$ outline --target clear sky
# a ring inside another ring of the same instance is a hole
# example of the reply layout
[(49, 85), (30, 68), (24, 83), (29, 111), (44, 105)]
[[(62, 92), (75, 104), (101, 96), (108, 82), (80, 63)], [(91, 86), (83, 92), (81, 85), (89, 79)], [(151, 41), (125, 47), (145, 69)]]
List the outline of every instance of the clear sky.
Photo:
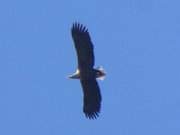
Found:
[[(80, 0), (2, 0), (0, 2), (0, 135), (111, 135), (180, 135), (180, 15), (179, 0), (90, 0), (88, 1)], [(95, 48), (96, 66), (102, 65), (105, 69), (107, 73), (106, 80), (99, 82), (103, 99), (100, 117), (94, 121), (86, 119), (82, 111), (82, 92), (80, 83), (76, 80), (70, 80), (65, 77), (70, 74), (76, 71), (76, 55), (71, 36), (70, 29), (74, 21), (78, 21), (87, 26), (89, 30)]]

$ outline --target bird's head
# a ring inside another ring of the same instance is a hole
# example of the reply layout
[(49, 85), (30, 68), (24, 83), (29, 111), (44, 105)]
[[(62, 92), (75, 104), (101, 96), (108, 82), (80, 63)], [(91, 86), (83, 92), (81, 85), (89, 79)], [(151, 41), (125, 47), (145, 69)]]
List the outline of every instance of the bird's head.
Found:
[(68, 78), (73, 79), (79, 79), (80, 77), (80, 73), (78, 68), (74, 74), (68, 76)]

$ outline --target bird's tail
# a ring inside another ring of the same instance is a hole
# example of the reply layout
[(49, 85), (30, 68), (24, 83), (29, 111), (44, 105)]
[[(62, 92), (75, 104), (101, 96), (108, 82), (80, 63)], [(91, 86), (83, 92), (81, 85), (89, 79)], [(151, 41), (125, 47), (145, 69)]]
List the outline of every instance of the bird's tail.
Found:
[(103, 80), (104, 80), (106, 75), (106, 73), (103, 67), (102, 66), (98, 66), (100, 67), (96, 67), (98, 68), (96, 69), (100, 71), (102, 75), (96, 79)]

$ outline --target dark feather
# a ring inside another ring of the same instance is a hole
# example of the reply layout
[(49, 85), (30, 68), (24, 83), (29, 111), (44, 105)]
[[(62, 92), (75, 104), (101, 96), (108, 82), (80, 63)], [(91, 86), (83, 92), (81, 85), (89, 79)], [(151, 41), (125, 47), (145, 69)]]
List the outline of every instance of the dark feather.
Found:
[(76, 50), (78, 59), (78, 66), (80, 69), (83, 65), (84, 68), (93, 68), (94, 64), (94, 59), (93, 48), (93, 44), (92, 44), (90, 36), (87, 28), (84, 26), (78, 23), (74, 23), (72, 28), (71, 31), (72, 35)]
[(101, 105), (101, 98), (100, 89), (96, 80), (94, 79), (90, 79), (92, 80), (81, 80), (81, 84), (83, 88), (84, 98), (84, 103), (83, 110), (87, 118), (91, 119), (95, 119), (99, 116)]

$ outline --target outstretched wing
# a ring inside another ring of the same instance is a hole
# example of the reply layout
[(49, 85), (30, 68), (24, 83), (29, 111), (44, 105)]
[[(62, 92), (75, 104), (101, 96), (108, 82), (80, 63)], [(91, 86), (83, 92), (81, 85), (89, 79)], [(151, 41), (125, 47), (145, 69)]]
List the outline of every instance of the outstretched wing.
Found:
[(93, 44), (92, 44), (90, 36), (87, 28), (81, 24), (77, 23), (74, 23), (71, 30), (72, 36), (75, 46), (77, 54), (78, 62), (78, 67), (81, 68), (81, 67), (86, 68), (93, 68), (94, 64), (94, 59), (93, 48)]
[(90, 79), (92, 80), (81, 80), (81, 84), (83, 88), (84, 98), (84, 103), (83, 110), (87, 118), (91, 119), (95, 119), (99, 116), (101, 105), (101, 96), (100, 89), (96, 80), (94, 79)]

